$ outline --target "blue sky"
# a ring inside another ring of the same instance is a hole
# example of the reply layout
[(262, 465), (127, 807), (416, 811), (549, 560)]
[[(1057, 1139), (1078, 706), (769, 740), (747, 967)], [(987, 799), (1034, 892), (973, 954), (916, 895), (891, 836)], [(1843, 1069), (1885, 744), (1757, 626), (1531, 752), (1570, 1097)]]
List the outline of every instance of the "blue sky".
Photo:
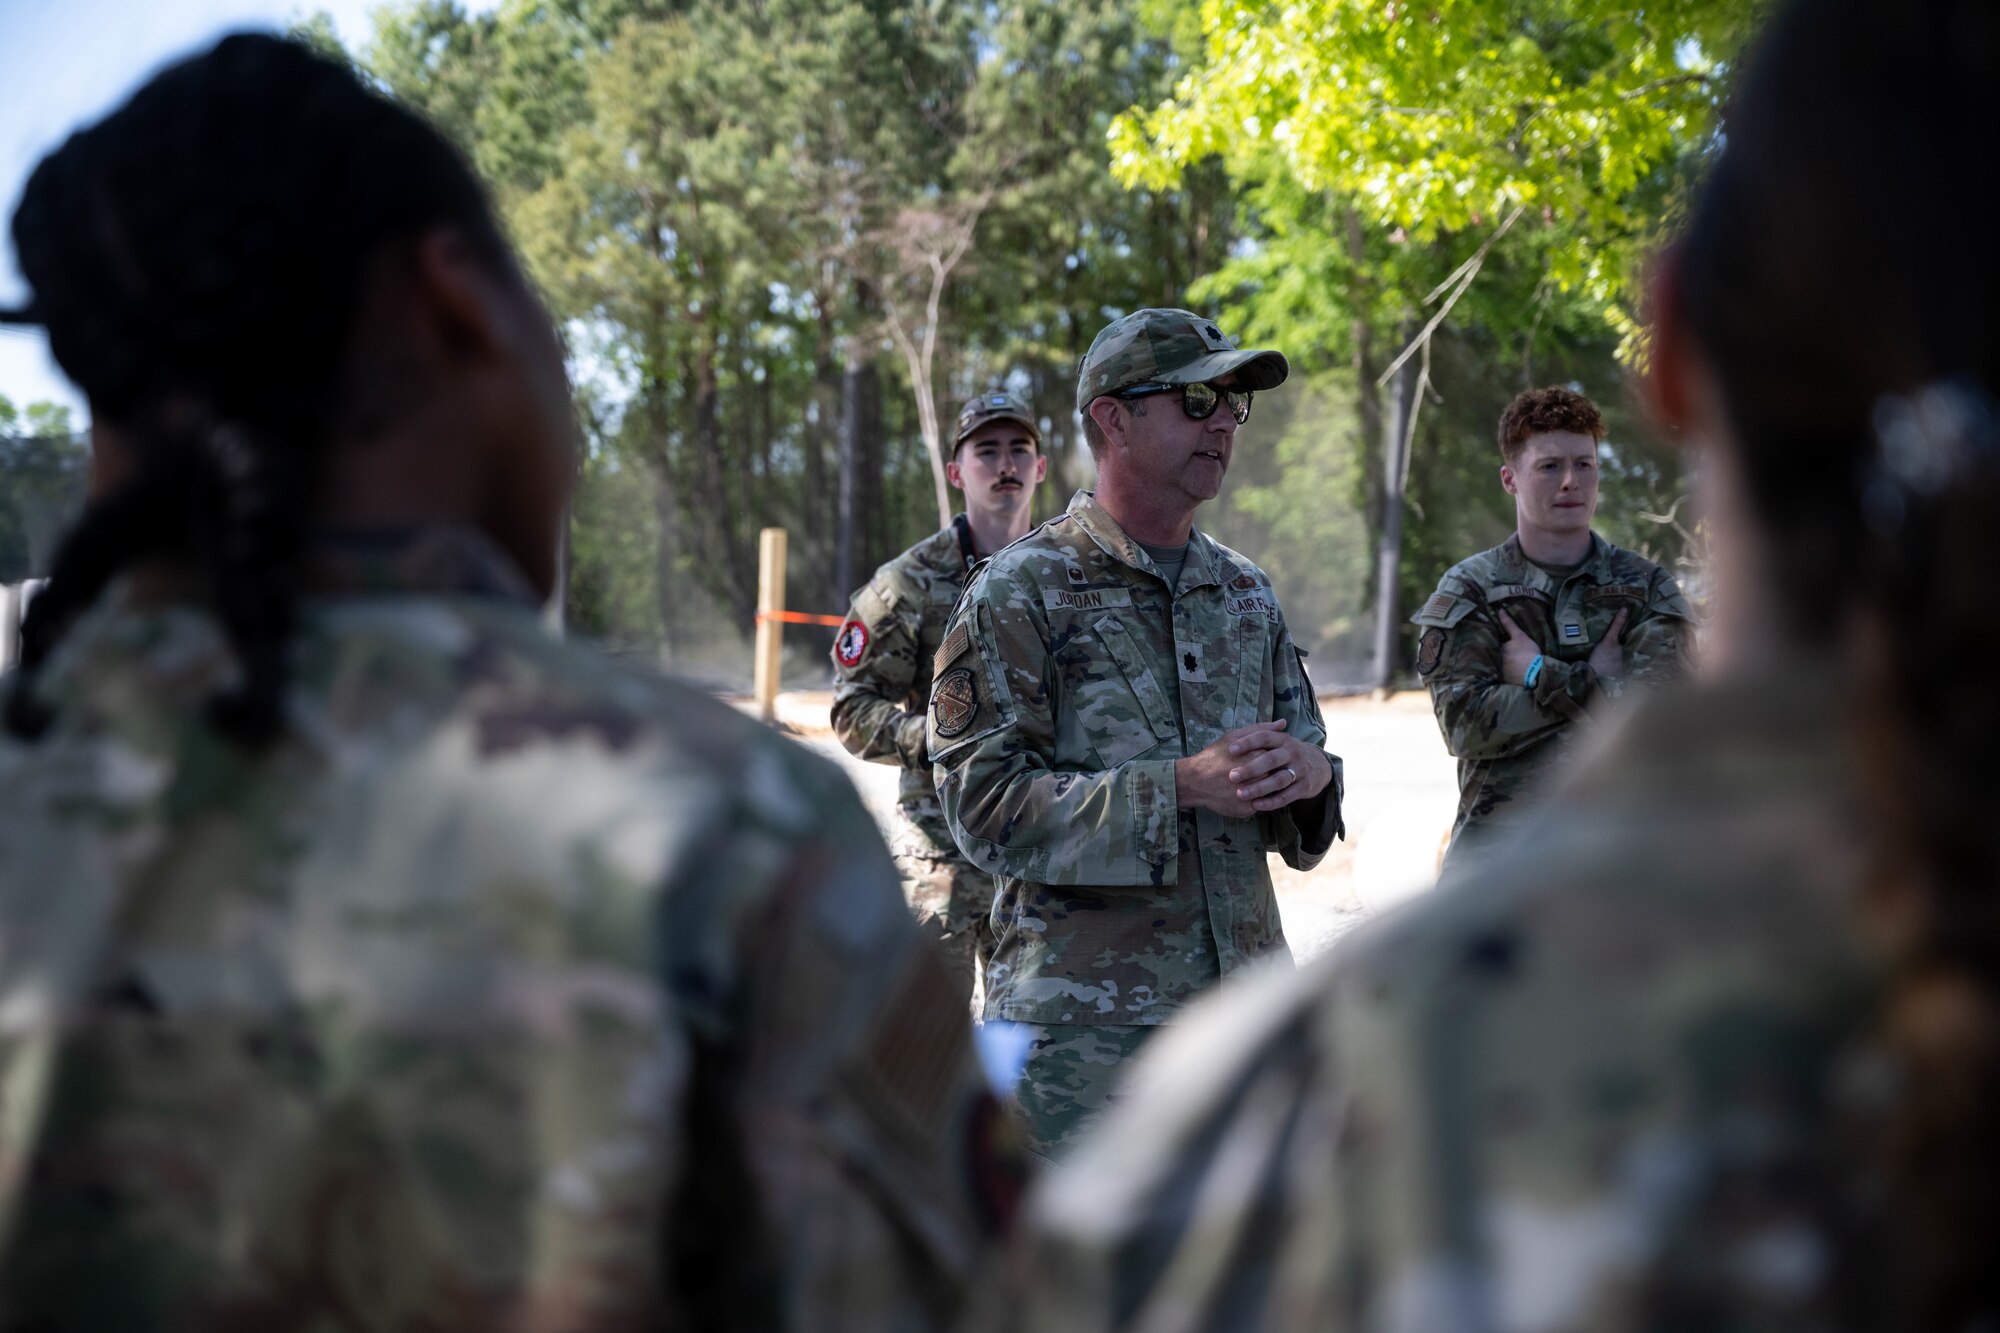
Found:
[[(370, 16), (381, 0), (0, 0), (0, 219), (9, 220), (34, 163), (75, 128), (112, 109), (151, 72), (171, 60), (208, 45), (225, 32), (245, 28), (279, 29), (300, 16), (322, 9), (331, 14), (344, 40), (351, 45), (367, 38)], [(34, 332), (0, 328), (0, 391), (18, 404), (44, 399), (70, 404), (84, 417), (82, 401), (47, 356), (45, 342)], [(15, 304), (24, 294), (9, 239), (0, 239), (0, 304)], [(495, 0), (472, 0), (464, 6), (476, 12), (492, 8)]]

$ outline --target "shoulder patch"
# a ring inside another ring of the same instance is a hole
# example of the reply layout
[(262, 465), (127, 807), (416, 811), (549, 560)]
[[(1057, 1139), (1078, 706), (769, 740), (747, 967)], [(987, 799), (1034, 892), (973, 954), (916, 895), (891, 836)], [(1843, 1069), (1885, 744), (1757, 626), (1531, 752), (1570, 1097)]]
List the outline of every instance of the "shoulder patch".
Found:
[(1642, 604), (1647, 614), (1692, 621), (1696, 619), (1695, 610), (1674, 576), (1664, 569), (1655, 567), (1647, 586)]
[(835, 659), (842, 667), (851, 668), (859, 665), (865, 656), (870, 642), (870, 636), (866, 624), (858, 618), (850, 618), (842, 626), (835, 641)]
[(942, 642), (934, 658), (933, 667), (934, 673), (939, 673), (968, 648), (970, 641), (970, 635), (964, 620), (960, 619), (951, 628)]
[(958, 667), (939, 677), (933, 689), (931, 701), (934, 727), (939, 738), (949, 740), (963, 734), (970, 725), (978, 710), (978, 691), (975, 673), (968, 667)]
[(1431, 596), (1411, 619), (1413, 623), (1440, 628), (1450, 628), (1456, 625), (1472, 612), (1474, 604), (1470, 599), (1457, 596), (1441, 589)]
[(1425, 630), (1420, 640), (1417, 664), (1420, 675), (1427, 676), (1435, 670), (1440, 663), (1444, 642), (1444, 629), (1433, 626)]

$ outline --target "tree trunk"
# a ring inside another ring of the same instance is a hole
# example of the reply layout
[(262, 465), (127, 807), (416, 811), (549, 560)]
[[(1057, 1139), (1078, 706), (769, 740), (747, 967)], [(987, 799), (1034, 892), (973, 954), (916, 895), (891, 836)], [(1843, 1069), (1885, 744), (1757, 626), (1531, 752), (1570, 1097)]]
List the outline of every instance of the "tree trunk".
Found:
[(860, 486), (864, 453), (862, 391), (865, 366), (858, 340), (848, 339), (843, 348), (838, 445), (837, 525), (834, 566), (835, 599), (842, 602), (851, 597), (858, 585), (857, 573), (863, 506)]
[(859, 479), (859, 538), (857, 550), (861, 573), (865, 576), (895, 552), (889, 548), (887, 536), (885, 477), (886, 465), (881, 370), (872, 359), (861, 364), (857, 389), (861, 475)]
[(653, 498), (658, 534), (656, 557), (656, 602), (661, 624), (661, 659), (664, 665), (673, 663), (680, 646), (678, 627), (680, 576), (677, 567), (679, 512), (677, 489), (663, 439), (658, 443), (653, 460)]
[[(1409, 358), (1404, 361), (1390, 381), (1388, 411), (1382, 414), (1382, 508), (1377, 554), (1376, 619), (1370, 677), (1376, 691), (1389, 690), (1395, 664), (1395, 650), (1400, 629), (1399, 588), (1408, 428), (1417, 376)], [(1407, 342), (1409, 326), (1406, 321), (1402, 341)]]
[[(702, 481), (703, 498), (714, 540), (714, 555), (721, 563), (720, 580), (733, 620), (746, 627), (754, 624), (755, 602), (754, 555), (740, 523), (740, 506), (734, 502), (731, 483), (732, 462), (726, 456), (721, 442), (719, 385), (712, 351), (704, 350), (698, 355), (693, 374), (693, 419), (689, 440)], [(747, 460), (737, 460), (737, 466), (747, 465)]]

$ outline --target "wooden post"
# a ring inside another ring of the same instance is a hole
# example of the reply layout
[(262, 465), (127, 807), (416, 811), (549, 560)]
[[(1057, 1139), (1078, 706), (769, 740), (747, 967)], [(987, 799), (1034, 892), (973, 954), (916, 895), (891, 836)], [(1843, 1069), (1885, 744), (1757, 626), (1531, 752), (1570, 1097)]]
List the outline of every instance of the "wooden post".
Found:
[(758, 608), (759, 618), (756, 624), (754, 664), (754, 689), (760, 717), (767, 722), (775, 720), (775, 701), (780, 686), (782, 638), (782, 623), (770, 614), (783, 610), (786, 578), (786, 529), (765, 528), (760, 531)]
[(19, 615), (17, 609), (17, 589), (12, 585), (0, 585), (0, 671), (12, 665), (16, 655), (19, 625)]

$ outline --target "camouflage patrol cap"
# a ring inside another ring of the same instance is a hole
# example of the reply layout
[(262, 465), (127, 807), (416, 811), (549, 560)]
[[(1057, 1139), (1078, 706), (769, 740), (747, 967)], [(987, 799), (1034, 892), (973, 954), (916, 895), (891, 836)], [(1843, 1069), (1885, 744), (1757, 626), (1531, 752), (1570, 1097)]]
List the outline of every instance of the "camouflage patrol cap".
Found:
[(1093, 399), (1141, 383), (1183, 384), (1205, 382), (1236, 371), (1243, 386), (1257, 391), (1276, 387), (1288, 377), (1287, 358), (1273, 350), (1239, 350), (1212, 320), (1182, 309), (1145, 308), (1114, 321), (1097, 335), (1081, 362), (1076, 405), (1082, 412)]
[(989, 392), (969, 398), (958, 413), (954, 445), (960, 444), (973, 432), (987, 423), (997, 420), (1013, 420), (1025, 426), (1039, 446), (1040, 434), (1032, 409), (1018, 396), (1007, 392)]

